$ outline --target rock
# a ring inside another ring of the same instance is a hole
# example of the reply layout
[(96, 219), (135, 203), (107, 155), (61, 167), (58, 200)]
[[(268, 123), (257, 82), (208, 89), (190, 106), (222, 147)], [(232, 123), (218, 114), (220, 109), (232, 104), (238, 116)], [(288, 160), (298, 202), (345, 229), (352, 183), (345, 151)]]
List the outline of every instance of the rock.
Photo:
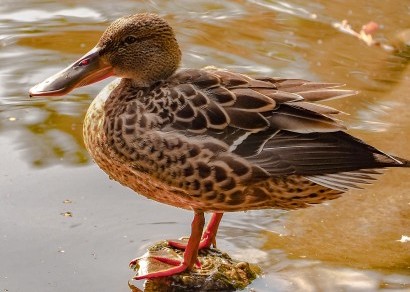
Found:
[[(204, 249), (199, 251), (198, 258), (201, 264), (201, 268), (194, 267), (191, 271), (186, 271), (180, 274), (163, 278), (148, 280), (145, 284), (145, 291), (234, 291), (239, 289), (243, 289), (251, 283), (261, 272), (258, 266), (234, 260), (227, 254), (215, 248)], [(182, 259), (183, 251), (168, 245), (166, 241), (161, 241), (150, 247), (145, 255), (138, 259), (131, 268), (137, 272), (136, 276), (168, 268), (169, 266), (151, 257), (158, 256), (178, 259)]]

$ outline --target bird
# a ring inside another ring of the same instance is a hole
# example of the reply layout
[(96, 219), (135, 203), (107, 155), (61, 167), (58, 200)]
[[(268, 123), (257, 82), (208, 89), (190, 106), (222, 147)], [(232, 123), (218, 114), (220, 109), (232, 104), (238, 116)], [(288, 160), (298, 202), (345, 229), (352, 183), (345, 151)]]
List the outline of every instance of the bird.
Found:
[[(170, 246), (184, 250), (183, 258), (179, 260), (162, 257), (154, 258), (168, 264), (170, 268), (139, 275), (134, 279), (150, 279), (175, 275), (199, 266), (197, 250), (211, 247), (216, 241), (216, 234), (224, 212), (231, 212), (261, 209), (279, 209), (290, 210), (303, 208), (337, 198), (350, 189), (359, 188), (374, 181), (383, 169), (390, 167), (409, 167), (409, 161), (384, 152), (347, 133), (343, 122), (337, 118), (341, 111), (317, 102), (354, 95), (357, 91), (340, 88), (343, 84), (274, 77), (252, 77), (211, 66), (199, 69), (179, 67), (182, 54), (172, 27), (159, 15), (151, 13), (139, 13), (117, 19), (107, 28), (94, 48), (66, 68), (29, 89), (30, 96), (62, 96), (76, 89), (115, 75), (118, 79), (102, 91), (92, 102), (86, 114), (83, 127), (85, 145), (96, 164), (113, 179), (143, 196), (161, 203), (193, 211), (194, 217), (188, 242), (168, 240)], [(206, 228), (204, 213), (212, 213)]]

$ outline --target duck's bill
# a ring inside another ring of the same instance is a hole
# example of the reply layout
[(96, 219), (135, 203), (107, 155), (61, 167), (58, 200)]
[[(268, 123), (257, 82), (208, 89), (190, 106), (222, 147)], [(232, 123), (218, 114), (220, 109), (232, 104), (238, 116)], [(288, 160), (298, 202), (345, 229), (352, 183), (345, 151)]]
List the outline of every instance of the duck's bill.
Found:
[(31, 88), (29, 92), (30, 96), (61, 96), (66, 94), (75, 88), (87, 85), (101, 80), (113, 75), (113, 69), (101, 59), (99, 54), (100, 48), (95, 47), (78, 60), (66, 68)]

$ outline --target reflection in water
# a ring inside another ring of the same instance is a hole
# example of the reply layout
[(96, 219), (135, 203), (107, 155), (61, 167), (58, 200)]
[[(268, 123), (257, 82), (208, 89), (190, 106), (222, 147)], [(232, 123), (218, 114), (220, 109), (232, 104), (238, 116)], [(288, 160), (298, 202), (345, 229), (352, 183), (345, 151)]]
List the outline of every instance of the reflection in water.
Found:
[[(82, 144), (82, 123), (85, 112), (91, 100), (104, 85), (100, 84), (79, 90), (63, 100), (28, 100), (27, 91), (29, 87), (60, 69), (93, 46), (108, 23), (112, 20), (132, 12), (153, 11), (164, 15), (175, 28), (184, 53), (182, 66), (198, 68), (213, 65), (253, 75), (268, 75), (347, 83), (347, 88), (359, 90), (360, 94), (351, 98), (332, 101), (328, 104), (351, 114), (343, 118), (354, 128), (352, 132), (377, 147), (403, 157), (410, 157), (410, 151), (406, 142), (410, 140), (410, 116), (407, 105), (410, 82), (408, 65), (409, 55), (408, 47), (410, 19), (406, 1), (367, 1), (365, 5), (356, 1), (331, 2), (327, 1), (225, 1), (217, 3), (213, 1), (121, 1), (121, 5), (113, 1), (72, 0), (56, 2), (44, 1), (6, 1), (0, 7), (0, 134), (4, 137), (13, 136), (14, 149), (24, 154), (22, 163), (34, 166), (67, 165), (83, 165), (91, 162)], [(362, 192), (356, 191), (329, 204), (289, 213), (266, 211), (229, 214), (220, 231), (220, 242), (233, 257), (257, 262), (267, 274), (252, 285), (258, 291), (271, 291), (272, 287), (278, 291), (332, 291), (336, 290), (371, 291), (382, 289), (409, 289), (409, 243), (398, 241), (404, 236), (410, 236), (409, 178), (407, 172), (395, 170), (387, 173), (378, 183)], [(369, 47), (352, 37), (335, 30), (331, 24), (347, 19), (353, 28), (359, 29), (364, 24), (374, 20), (383, 27), (374, 36), (379, 40), (398, 49), (392, 53), (377, 47)], [(104, 232), (105, 237), (114, 237), (124, 231), (105, 222), (108, 227)], [(24, 198), (14, 202), (17, 215), (26, 202)], [(132, 244), (136, 247), (155, 240), (138, 238)], [(138, 210), (127, 210), (134, 220), (141, 221)], [(36, 229), (26, 222), (25, 234)], [(56, 184), (43, 175), (43, 184)], [(89, 186), (86, 193), (95, 194), (94, 186)], [(45, 259), (50, 262), (57, 261), (51, 256)], [(6, 166), (2, 165), (0, 171), (7, 172)], [(74, 273), (61, 267), (63, 273)], [(112, 283), (106, 282), (103, 287), (111, 287)], [(19, 222), (18, 217), (7, 219)], [(29, 193), (43, 193), (33, 189)], [(60, 217), (61, 210), (54, 211)]]
[(80, 101), (74, 102), (55, 102), (48, 106), (44, 104), (34, 108), (29, 108), (23, 105), (17, 106), (8, 111), (0, 112), (0, 117), (4, 124), (4, 131), (18, 131), (20, 138), (16, 142), (24, 152), (26, 159), (36, 166), (44, 166), (53, 163), (83, 164), (89, 160), (88, 155), (83, 146), (82, 137), (82, 126), (83, 114), (88, 106), (88, 102), (85, 104)]

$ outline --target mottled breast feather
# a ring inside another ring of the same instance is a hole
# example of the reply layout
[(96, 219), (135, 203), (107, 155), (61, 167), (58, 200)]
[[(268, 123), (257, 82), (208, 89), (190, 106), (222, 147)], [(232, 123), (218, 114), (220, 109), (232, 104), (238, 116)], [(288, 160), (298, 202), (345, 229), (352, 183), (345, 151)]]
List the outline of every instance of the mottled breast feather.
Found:
[(190, 69), (180, 70), (166, 80), (158, 82), (147, 88), (135, 88), (131, 81), (123, 79), (104, 104), (105, 115), (104, 126), (108, 145), (136, 171), (147, 174), (188, 195), (190, 199), (197, 202), (190, 207), (206, 210), (234, 210), (277, 207), (284, 208), (294, 208), (336, 197), (344, 190), (372, 180), (373, 169), (389, 166), (400, 165), (400, 161), (343, 132), (344, 125), (334, 117), (340, 111), (313, 102), (355, 94), (355, 91), (339, 89), (340, 85), (332, 83), (319, 83), (296, 79), (266, 78), (254, 78), (213, 68), (206, 68), (201, 70)]

